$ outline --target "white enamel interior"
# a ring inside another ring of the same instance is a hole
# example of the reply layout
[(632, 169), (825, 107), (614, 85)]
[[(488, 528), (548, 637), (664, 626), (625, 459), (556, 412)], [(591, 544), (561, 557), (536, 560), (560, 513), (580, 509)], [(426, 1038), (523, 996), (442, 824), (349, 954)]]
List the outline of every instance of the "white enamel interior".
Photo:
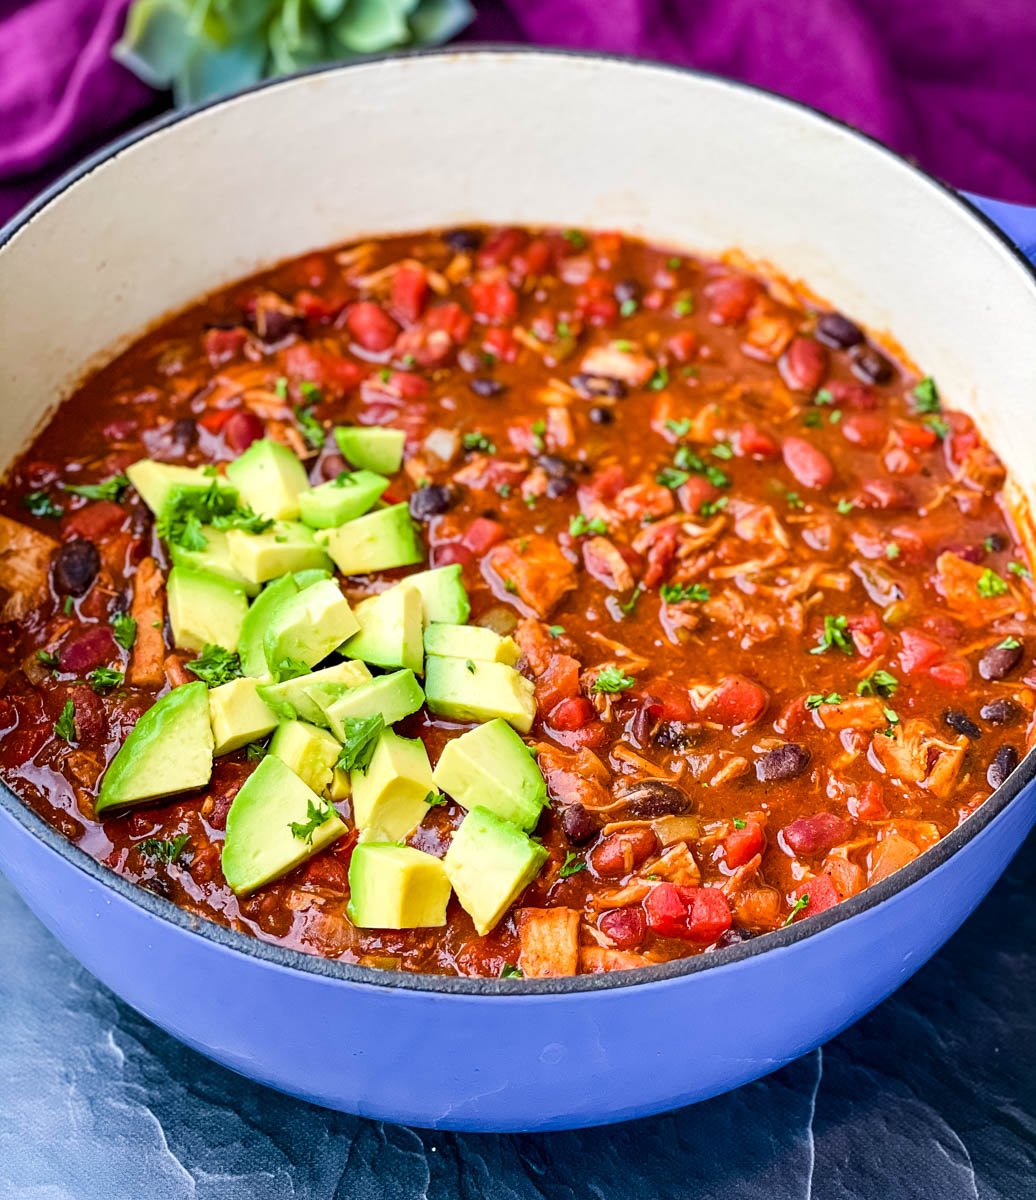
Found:
[(377, 62), (294, 80), (211, 107), (119, 152), (63, 192), (0, 249), (0, 443), (8, 460), (89, 362), (97, 363), (162, 315), (261, 265), (363, 234), (391, 233), (468, 221), (538, 223), (617, 228), (681, 248), (712, 253), (737, 248), (798, 280), (873, 329), (891, 331), (910, 357), (934, 375), (954, 405), (974, 413), (1018, 480), (1033, 478), (1028, 449), (1036, 440), (1036, 287), (1020, 262), (952, 197), (887, 152), (789, 103), (716, 80), (634, 63), (540, 53), (475, 51)]

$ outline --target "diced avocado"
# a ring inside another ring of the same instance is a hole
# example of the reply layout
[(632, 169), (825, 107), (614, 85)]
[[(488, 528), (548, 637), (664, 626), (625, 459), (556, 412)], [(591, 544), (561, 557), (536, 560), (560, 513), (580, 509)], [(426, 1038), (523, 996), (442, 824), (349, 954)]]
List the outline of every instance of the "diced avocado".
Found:
[(423, 610), (420, 593), (405, 582), (362, 601), (354, 609), (359, 630), (342, 648), (342, 653), (381, 667), (404, 667), (419, 673), (423, 671), (424, 653), (422, 644)]
[(231, 561), (235, 569), (249, 581), (262, 583), (288, 573), (314, 568), (325, 570), (330, 566), (327, 554), (315, 541), (313, 531), (299, 522), (279, 521), (263, 533), (255, 534), (238, 529), (230, 529), (227, 534)]
[(517, 827), (501, 819), (485, 808), (475, 807), (467, 815), (454, 835), (444, 860), (445, 869), (462, 907), (471, 917), (478, 933), (484, 935), (494, 928), (511, 904), (536, 876), (549, 856), (547, 849), (531, 839)]
[(319, 542), (324, 546), (343, 575), (361, 575), (417, 563), (424, 557), (419, 536), (406, 504), (400, 503), (367, 514), (334, 529), (321, 531), (316, 535)]
[(346, 827), (329, 802), (317, 795), (278, 757), (268, 754), (258, 765), (235, 796), (227, 816), (222, 865), (226, 881), (236, 894), (245, 894), (286, 873), (345, 833)]
[(351, 797), (351, 781), (349, 772), (337, 767), (333, 770), (331, 784), (328, 792), (329, 798), (333, 801), (338, 801)]
[(309, 486), (306, 470), (295, 454), (285, 446), (270, 439), (261, 439), (251, 444), (238, 459), (228, 465), (226, 473), (229, 480), (237, 489), (242, 500), (261, 516), (277, 520), (297, 518), (300, 511), (299, 494)]
[(190, 550), (174, 543), (168, 547), (173, 566), (181, 566), (204, 571), (223, 577), (240, 586), (251, 597), (259, 592), (259, 585), (248, 580), (234, 568), (230, 556), (226, 532), (211, 526), (206, 525), (201, 527), (201, 531), (206, 540), (205, 548), (198, 550)]
[[(323, 709), (311, 693), (320, 690), (329, 704), (350, 689), (362, 685), (371, 679), (371, 674), (363, 663), (347, 661), (317, 671), (280, 682), (263, 684), (258, 694), (283, 719), (301, 719), (316, 725), (327, 726), (327, 719)], [(328, 696), (322, 691), (326, 689), (335, 689)]]
[(547, 800), (545, 780), (529, 748), (504, 720), (495, 719), (447, 742), (433, 773), (435, 784), (467, 810), (480, 806), (527, 832), (533, 829)]
[(299, 493), (300, 519), (312, 528), (332, 528), (362, 515), (372, 508), (389, 484), (389, 480), (385, 476), (366, 470), (344, 472), (335, 479)]
[(405, 582), (420, 591), (423, 603), (425, 624), (432, 622), (463, 624), (469, 619), (470, 605), (462, 580), (462, 568), (460, 564), (451, 564), (445, 567), (435, 568), (407, 576)]
[(512, 667), (503, 663), (466, 659), (431, 656), (426, 661), (425, 687), (428, 707), (434, 714), (461, 721), (486, 722), (500, 716), (520, 732), (525, 733), (530, 730), (536, 711), (533, 684)]
[(424, 645), (426, 654), (503, 663), (512, 667), (520, 657), (520, 649), (511, 637), (502, 637), (489, 629), (472, 625), (432, 623), (424, 630)]
[(323, 580), (304, 589), (279, 609), (264, 633), (264, 647), (271, 672), (275, 673), (282, 662), (287, 659), (300, 661), (311, 667), (322, 660), (358, 630), (359, 625), (347, 600), (335, 580)]
[(212, 774), (213, 736), (209, 719), (209, 688), (200, 680), (175, 688), (160, 699), (140, 717), (106, 771), (95, 806), (97, 814), (205, 786)]
[(422, 821), (429, 808), (428, 797), (435, 794), (431, 768), (423, 742), (418, 739), (405, 739), (390, 729), (384, 729), (381, 733), (366, 771), (354, 770), (351, 775), (353, 817), (362, 841), (400, 841), (410, 834)]
[(257, 694), (258, 679), (246, 677), (232, 680), (210, 690), (208, 695), (211, 724), (215, 742), (214, 751), (215, 756), (226, 754), (270, 733), (277, 725), (278, 717)]
[(356, 467), (390, 476), (401, 468), (405, 441), (405, 432), (390, 428), (337, 426), (333, 431), (339, 450), (349, 463)]
[(277, 756), (314, 791), (322, 795), (327, 794), (332, 782), (332, 774), (341, 747), (334, 737), (325, 730), (302, 721), (295, 720), (279, 723), (269, 746), (269, 754)]
[(327, 567), (309, 568), (293, 572), (293, 577), (300, 591), (314, 583), (331, 578), (333, 573), (328, 562)]
[(425, 696), (412, 671), (405, 669), (377, 677), (367, 683), (350, 690), (325, 708), (325, 718), (331, 730), (340, 741), (345, 741), (344, 722), (346, 718), (371, 716), (381, 713), (386, 725), (392, 725), (420, 708)]
[(235, 488), (217, 475), (206, 473), (205, 468), (183, 466), (142, 459), (127, 468), (126, 473), (131, 483), (154, 515), (160, 514), (174, 488), (184, 488), (201, 492), (207, 491), (214, 483), (219, 489), (235, 495)]
[(220, 576), (177, 565), (171, 569), (167, 583), (167, 602), (174, 643), (179, 648), (201, 651), (208, 644), (219, 645), (230, 651), (237, 650), (242, 626), (248, 609), (248, 599), (242, 587)]
[(441, 861), (433, 856), (411, 847), (385, 843), (357, 844), (350, 861), (349, 872), (350, 898), (346, 913), (354, 925), (360, 928), (401, 929), (444, 926), (446, 920), (446, 910), (452, 888)]
[(269, 675), (264, 646), (264, 636), (267, 628), (284, 606), (301, 590), (293, 575), (286, 575), (269, 583), (253, 601), (242, 624), (239, 642), (239, 652), (243, 673), (255, 677), (264, 677)]

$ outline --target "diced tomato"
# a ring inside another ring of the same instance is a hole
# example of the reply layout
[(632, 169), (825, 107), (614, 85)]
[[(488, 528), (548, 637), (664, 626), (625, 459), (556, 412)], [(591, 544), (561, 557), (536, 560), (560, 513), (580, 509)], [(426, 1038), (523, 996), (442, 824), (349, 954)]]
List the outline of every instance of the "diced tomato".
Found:
[(505, 227), (493, 231), (484, 242), (477, 255), (477, 264), (480, 269), (488, 269), (508, 263), (511, 259), (527, 242), (527, 234), (521, 229)]
[(420, 318), (428, 295), (429, 286), (426, 270), (416, 263), (404, 263), (397, 268), (393, 276), (390, 299), (390, 307), (400, 321), (406, 324), (412, 324)]
[(925, 451), (932, 448), (938, 439), (936, 432), (929, 426), (907, 421), (897, 421), (894, 425), (896, 436), (902, 444), (909, 449)]
[(502, 524), (492, 519), (483, 517), (476, 517), (461, 538), (463, 544), (476, 555), (481, 555), (505, 538), (506, 532)]
[(714, 279), (707, 284), (704, 290), (710, 305), (709, 317), (715, 324), (726, 325), (738, 323), (744, 319), (761, 290), (761, 284), (745, 275), (726, 275)]
[(851, 832), (851, 826), (846, 819), (830, 812), (820, 812), (809, 816), (797, 818), (782, 830), (783, 840), (796, 855), (809, 856), (828, 851), (848, 838)]
[(694, 719), (695, 709), (688, 689), (668, 679), (659, 677), (651, 680), (637, 688), (636, 694), (643, 698), (652, 715), (656, 718), (668, 721), (687, 722)]
[(847, 626), (857, 652), (865, 659), (870, 659), (881, 655), (888, 645), (890, 638), (888, 631), (883, 628), (880, 618), (873, 612), (848, 616)]
[(665, 882), (656, 885), (643, 902), (649, 928), (659, 936), (680, 938), (706, 945), (712, 943), (731, 927), (732, 920), (730, 906), (724, 894), (716, 888), (683, 886)]
[(676, 525), (661, 526), (658, 536), (653, 538), (646, 555), (646, 568), (642, 578), (642, 586), (649, 588), (656, 588), (665, 577), (675, 556), (679, 537)]
[(205, 413), (197, 419), (197, 423), (209, 432), (214, 434), (220, 431), (235, 409), (215, 409)]
[(354, 361), (332, 350), (307, 342), (300, 342), (288, 347), (282, 352), (282, 361), (285, 375), (292, 381), (303, 380), (340, 394), (358, 385), (367, 371)]
[(328, 323), (335, 319), (345, 306), (346, 300), (340, 296), (325, 296), (309, 290), (300, 290), (293, 296), (293, 305), (308, 321)]
[[(580, 663), (573, 657), (566, 654), (553, 654), (546, 669), (540, 674), (535, 683), (537, 704), (541, 711), (552, 713), (563, 701), (579, 696)], [(587, 718), (573, 728), (578, 728), (594, 715), (595, 709)], [(558, 725), (552, 721), (556, 728), (567, 728), (563, 725)]]
[(594, 498), (606, 501), (612, 501), (627, 484), (625, 469), (620, 465), (616, 464), (594, 472), (585, 488)]
[(831, 380), (826, 387), (831, 393), (837, 406), (850, 408), (860, 411), (868, 411), (876, 409), (879, 404), (879, 399), (875, 392), (867, 385), (861, 382)]
[(227, 447), (236, 453), (241, 453), (253, 443), (264, 436), (265, 428), (261, 419), (249, 409), (237, 409), (228, 413), (222, 425), (222, 433)]
[(665, 342), (666, 351), (673, 360), (681, 364), (689, 363), (693, 358), (697, 349), (697, 337), (693, 330), (683, 330), (671, 335)]
[(61, 525), (62, 534), (65, 539), (76, 537), (96, 542), (100, 541), (121, 527), (127, 516), (127, 511), (118, 504), (111, 501), (102, 500), (88, 504), (63, 518)]
[(504, 277), (475, 280), (470, 286), (469, 290), (476, 317), (487, 323), (512, 323), (517, 315), (517, 292)]
[(320, 288), (326, 283), (328, 276), (328, 263), (320, 254), (310, 254), (303, 258), (297, 265), (295, 277), (301, 285), (307, 288)]
[(790, 436), (785, 438), (782, 444), (782, 455), (786, 466), (798, 483), (807, 488), (818, 489), (826, 487), (833, 479), (834, 469), (830, 460), (824, 452), (803, 437)]
[(432, 567), (440, 567), (454, 564), (467, 565), (474, 561), (474, 552), (460, 542), (442, 543), (432, 547), (430, 555)]
[(517, 358), (519, 346), (511, 329), (500, 327), (492, 327), (485, 331), (482, 341), (482, 348), (484, 352), (490, 354), (499, 360), (508, 363), (514, 362)]
[(860, 786), (855, 797), (851, 798), (848, 803), (849, 813), (858, 819), (868, 821), (876, 821), (886, 819), (890, 814), (884, 799), (884, 790), (880, 781), (868, 781)]
[(963, 688), (969, 683), (971, 676), (970, 666), (966, 661), (959, 659), (953, 659), (932, 665), (929, 669), (929, 676), (946, 687), (955, 688)]
[(734, 727), (751, 724), (761, 716), (767, 706), (769, 698), (765, 690), (752, 680), (740, 675), (726, 675), (700, 702), (699, 714), (706, 719), (728, 727)]
[(553, 252), (550, 243), (543, 238), (533, 239), (524, 249), (517, 252), (511, 259), (511, 273), (517, 281), (522, 282), (529, 277), (536, 277), (545, 274), (552, 264)]
[(968, 454), (980, 444), (979, 434), (970, 417), (960, 412), (949, 412), (944, 416), (951, 428), (950, 436), (947, 440), (949, 456), (952, 462), (959, 465), (964, 461)]
[(422, 323), (428, 330), (445, 332), (454, 343), (461, 343), (471, 330), (472, 318), (457, 302), (452, 301), (429, 308)]
[(576, 296), (576, 310), (590, 324), (598, 327), (606, 325), (615, 320), (618, 315), (618, 304), (613, 295), (613, 286), (610, 280), (601, 276), (592, 276), (581, 287)]
[(611, 727), (600, 720), (593, 720), (580, 728), (568, 731), (557, 729), (552, 729), (552, 737), (557, 742), (572, 750), (587, 749), (598, 749), (611, 739)]
[(679, 488), (677, 494), (684, 511), (691, 513), (698, 513), (706, 502), (713, 501), (719, 497), (720, 491), (702, 475), (692, 474)]
[(574, 697), (560, 701), (550, 711), (546, 722), (553, 728), (562, 731), (572, 731), (581, 729), (592, 721), (596, 715), (596, 711), (590, 701), (584, 697)]
[(203, 347), (211, 365), (215, 367), (222, 365), (231, 360), (243, 347), (247, 338), (246, 331), (239, 327), (229, 329), (219, 328), (211, 328), (205, 331), (203, 338)]
[(926, 670), (945, 657), (945, 649), (942, 643), (914, 628), (907, 627), (900, 631), (901, 647), (899, 654), (899, 666), (905, 674), (910, 675)]
[(808, 904), (795, 915), (797, 920), (817, 915), (839, 903), (841, 899), (840, 895), (832, 879), (826, 874), (820, 874), (800, 886), (792, 895), (797, 900), (808, 896)]
[(865, 449), (876, 449), (883, 444), (887, 436), (887, 426), (884, 418), (878, 414), (870, 412), (859, 412), (843, 417), (839, 427), (844, 438), (851, 443)]
[(395, 321), (374, 301), (361, 301), (349, 307), (345, 319), (345, 326), (353, 339), (364, 349), (373, 353), (381, 353), (391, 348), (395, 343), (400, 331)]
[(780, 447), (775, 437), (752, 423), (746, 422), (741, 427), (738, 437), (738, 442), (741, 453), (748, 456), (770, 459), (778, 457), (780, 453)]
[(747, 820), (741, 829), (736, 828), (723, 840), (724, 856), (727, 866), (732, 869), (737, 869), (762, 852), (765, 844), (765, 838), (762, 827), (755, 821)]

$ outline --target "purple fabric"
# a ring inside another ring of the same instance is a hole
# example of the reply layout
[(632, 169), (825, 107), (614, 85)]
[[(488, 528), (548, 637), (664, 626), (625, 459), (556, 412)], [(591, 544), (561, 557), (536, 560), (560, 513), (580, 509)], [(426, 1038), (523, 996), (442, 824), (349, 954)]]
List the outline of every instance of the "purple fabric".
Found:
[[(475, 0), (480, 15), (466, 37), (614, 51), (687, 64), (761, 85), (808, 102), (860, 127), (959, 187), (1022, 203), (1036, 202), (1036, 0), (955, 0), (951, 3), (912, 3), (901, 0)], [(163, 102), (109, 57), (109, 48), (121, 30), (127, 0), (0, 0), (0, 222), (10, 215), (61, 169)]]

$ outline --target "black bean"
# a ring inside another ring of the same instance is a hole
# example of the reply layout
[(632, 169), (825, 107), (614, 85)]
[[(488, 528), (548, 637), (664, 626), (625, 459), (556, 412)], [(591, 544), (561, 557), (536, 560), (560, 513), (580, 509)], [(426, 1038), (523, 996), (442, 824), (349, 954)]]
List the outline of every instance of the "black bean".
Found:
[(445, 513), (455, 502), (455, 494), (451, 488), (444, 485), (430, 484), (417, 488), (411, 495), (409, 501), (409, 509), (411, 516), (418, 520), (426, 520), (431, 517)]
[(810, 760), (810, 752), (803, 746), (793, 743), (787, 743), (765, 753), (757, 760), (755, 766), (757, 779), (762, 782), (767, 782), (794, 778), (802, 774), (806, 769)]
[(619, 797), (632, 815), (648, 819), (668, 815), (682, 814), (692, 811), (694, 806), (692, 798), (680, 788), (657, 780), (646, 779), (638, 782), (629, 790)]
[(1019, 758), (1017, 750), (1011, 746), (1002, 746), (997, 751), (987, 770), (987, 781), (992, 788), (997, 789), (1003, 784), (1018, 765)]
[(757, 935), (753, 932), (749, 930), (732, 926), (721, 935), (717, 943), (721, 947), (736, 945), (751, 939)]
[(614, 412), (609, 408), (601, 406), (595, 406), (589, 409), (589, 417), (591, 422), (598, 425), (611, 425), (614, 421)]
[(79, 539), (62, 544), (56, 554), (53, 565), (53, 574), (54, 586), (60, 594), (81, 597), (87, 592), (97, 576), (100, 565), (99, 553), (93, 542), (83, 539)]
[(550, 454), (543, 454), (536, 457), (536, 464), (540, 467), (552, 478), (564, 478), (569, 476), (572, 470), (573, 464), (562, 456)]
[(695, 738), (685, 726), (676, 722), (663, 722), (657, 728), (654, 735), (654, 743), (663, 749), (682, 750), (693, 744)]
[(852, 372), (865, 383), (881, 385), (890, 381), (893, 374), (892, 364), (874, 348), (865, 343), (854, 348), (851, 354)]
[(465, 228), (455, 228), (443, 234), (444, 240), (451, 250), (455, 252), (469, 252), (477, 250), (483, 242), (483, 234), (477, 230)]
[(277, 307), (257, 305), (254, 317), (255, 332), (266, 345), (276, 345), (301, 327), (301, 320), (293, 313)]
[(1018, 720), (1022, 712), (1020, 706), (1010, 698), (1004, 697), (990, 702), (980, 710), (980, 717), (991, 724), (998, 725), (1006, 725)]
[(563, 831), (570, 842), (576, 845), (581, 845), (586, 843), (594, 837), (598, 831), (598, 822), (584, 806), (578, 803), (574, 803), (562, 809), (561, 818), (561, 823)]
[(997, 532), (993, 532), (984, 539), (984, 548), (989, 552), (1000, 552), (1006, 550), (1009, 544), (1008, 539), (1001, 533)]
[(548, 480), (545, 491), (548, 498), (558, 498), (567, 494), (575, 487), (575, 480), (570, 476), (564, 476), (560, 477), (553, 477)]
[(957, 732), (973, 739), (981, 737), (981, 730), (966, 714), (958, 710), (947, 710), (944, 715), (944, 720), (948, 726)]
[(848, 349), (864, 341), (864, 334), (856, 324), (837, 312), (829, 312), (821, 315), (816, 323), (815, 334), (818, 341), (830, 347), (838, 349)]
[(457, 364), (463, 370), (469, 373), (474, 373), (481, 370), (487, 365), (485, 356), (476, 353), (467, 349), (461, 349), (457, 354)]
[(639, 301), (642, 290), (640, 285), (635, 279), (625, 279), (617, 282), (614, 287), (614, 293), (615, 299), (622, 303), (630, 300)]
[(477, 395), (487, 398), (493, 397), (501, 394), (507, 390), (507, 386), (498, 380), (487, 377), (477, 377), (469, 380), (469, 388)]
[(1005, 641), (987, 649), (979, 660), (978, 669), (980, 676), (987, 680), (1000, 680), (1017, 666), (1023, 655), (1023, 646), (1015, 639), (1005, 639)]
[(627, 390), (625, 384), (620, 380), (609, 377), (581, 373), (570, 377), (569, 383), (584, 398), (590, 399), (602, 396), (616, 399), (625, 397)]

